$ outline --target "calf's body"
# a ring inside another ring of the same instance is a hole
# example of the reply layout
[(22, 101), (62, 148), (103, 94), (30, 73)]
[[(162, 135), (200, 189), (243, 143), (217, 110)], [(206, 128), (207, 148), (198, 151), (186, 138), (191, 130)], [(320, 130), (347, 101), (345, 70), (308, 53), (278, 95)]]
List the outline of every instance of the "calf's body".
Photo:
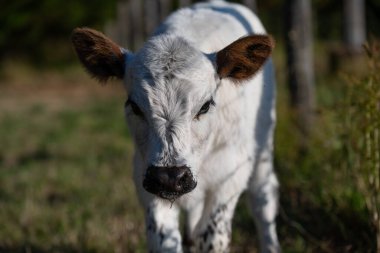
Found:
[(248, 189), (249, 204), (257, 226), (261, 252), (280, 252), (275, 227), (275, 219), (278, 201), (277, 193), (278, 183), (273, 168), (273, 132), (275, 124), (274, 98), (275, 84), (272, 63), (268, 58), (273, 47), (273, 42), (255, 15), (242, 6), (221, 1), (211, 1), (177, 11), (167, 18), (140, 50), (135, 54), (119, 47), (100, 33), (84, 28), (75, 29), (72, 39), (79, 58), (92, 75), (101, 80), (114, 76), (124, 79), (125, 86), (128, 93), (125, 114), (136, 145), (136, 153), (134, 159), (134, 178), (137, 191), (145, 212), (147, 237), (150, 252), (180, 252), (184, 250), (178, 222), (179, 210), (183, 209), (187, 213), (186, 240), (191, 242), (190, 250), (196, 252), (226, 252), (229, 248), (231, 232), (231, 222), (236, 204), (242, 192)]

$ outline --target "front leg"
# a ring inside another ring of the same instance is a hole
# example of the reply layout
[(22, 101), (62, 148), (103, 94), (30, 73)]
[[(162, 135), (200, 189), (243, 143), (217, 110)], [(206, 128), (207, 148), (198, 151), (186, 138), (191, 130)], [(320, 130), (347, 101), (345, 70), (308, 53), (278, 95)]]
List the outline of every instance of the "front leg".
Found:
[(207, 164), (203, 165), (208, 170), (202, 175), (208, 187), (205, 198), (205, 205), (203, 209), (203, 213), (201, 218), (197, 224), (196, 228), (192, 235), (195, 245), (195, 252), (229, 252), (231, 236), (231, 230), (232, 220), (236, 205), (242, 192), (246, 189), (249, 177), (252, 171), (252, 158), (240, 150), (229, 149), (214, 155), (213, 159), (209, 159)]
[(146, 206), (146, 229), (149, 252), (156, 253), (160, 252), (177, 253), (182, 252), (181, 240), (181, 236), (179, 231), (178, 218), (179, 211), (177, 207), (166, 203), (161, 203), (153, 202)]
[(231, 224), (234, 211), (238, 198), (239, 197), (235, 197), (228, 202), (221, 203), (214, 205), (211, 209), (206, 212), (199, 223), (195, 233), (195, 252), (213, 252), (217, 253), (222, 252), (229, 252), (229, 248), (231, 237)]
[(167, 201), (162, 200), (149, 193), (143, 188), (142, 183), (144, 176), (144, 169), (146, 166), (136, 152), (134, 159), (134, 181), (136, 189), (140, 202), (144, 209), (145, 213), (145, 220), (148, 250), (149, 253), (157, 253), (161, 252), (176, 253), (182, 252), (181, 236), (179, 230), (179, 225), (178, 220), (179, 212), (178, 208), (175, 204), (171, 204)]
[(260, 253), (279, 253), (281, 250), (276, 231), (276, 219), (279, 202), (278, 190), (279, 184), (274, 171), (272, 154), (271, 150), (268, 149), (263, 151), (259, 158), (259, 160), (249, 184), (248, 192), (249, 202), (256, 225), (260, 243)]

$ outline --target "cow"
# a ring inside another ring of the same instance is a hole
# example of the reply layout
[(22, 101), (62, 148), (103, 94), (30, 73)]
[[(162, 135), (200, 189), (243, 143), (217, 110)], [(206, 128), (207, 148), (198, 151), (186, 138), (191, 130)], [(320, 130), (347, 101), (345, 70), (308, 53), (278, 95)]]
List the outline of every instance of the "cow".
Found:
[[(261, 252), (280, 252), (275, 221), (278, 205), (278, 181), (273, 168), (273, 135), (275, 124), (275, 82), (271, 57), (275, 41), (267, 33), (256, 15), (244, 6), (220, 0), (212, 0), (178, 10), (168, 17), (138, 51), (134, 53), (118, 45), (99, 31), (88, 28), (74, 28), (71, 39), (78, 58), (90, 74), (102, 83), (113, 77), (123, 80), (127, 96), (125, 107), (125, 117), (135, 144), (135, 153), (133, 162), (134, 182), (138, 196), (145, 213), (146, 232), (149, 252), (228, 252), (231, 236), (231, 224), (235, 208), (240, 195), (247, 189), (248, 202), (257, 228)], [(180, 210), (186, 212), (186, 237), (181, 237), (179, 221)]]

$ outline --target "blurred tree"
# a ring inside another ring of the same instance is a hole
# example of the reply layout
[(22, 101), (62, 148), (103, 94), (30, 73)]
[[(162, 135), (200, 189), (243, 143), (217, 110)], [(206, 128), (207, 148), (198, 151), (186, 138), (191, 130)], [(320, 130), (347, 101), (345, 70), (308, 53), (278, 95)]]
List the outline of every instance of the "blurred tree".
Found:
[(242, 0), (242, 3), (249, 8), (254, 12), (257, 13), (257, 5), (256, 0)]
[(179, 6), (181, 7), (185, 7), (191, 5), (191, 2), (193, 1), (189, 0), (179, 0)]
[(286, 34), (287, 66), (288, 68), (288, 85), (290, 93), (291, 104), (295, 109), (297, 116), (300, 129), (302, 134), (303, 140), (301, 140), (302, 146), (306, 147), (307, 140), (313, 124), (315, 105), (314, 79), (312, 46), (313, 44), (312, 29), (311, 0), (287, 0), (285, 4)]
[(142, 4), (143, 4), (141, 0), (129, 0), (128, 3), (129, 5), (127, 6), (128, 10), (129, 20), (130, 25), (129, 28), (129, 33), (128, 35), (130, 39), (130, 43), (128, 46), (129, 49), (135, 50), (140, 46), (142, 45), (144, 38), (144, 28), (143, 24), (144, 24)]
[(366, 0), (365, 2), (366, 6), (365, 11), (366, 11), (365, 15), (366, 19), (366, 26), (368, 30), (368, 34), (372, 34), (378, 36), (380, 36), (380, 28), (379, 24), (380, 20), (380, 14), (379, 16), (380, 10), (380, 1), (378, 0)]
[[(90, 4), (84, 1), (70, 0), (42, 0), (38, 1), (28, 0), (16, 0), (12, 1), (0, 0), (0, 61), (8, 57), (20, 56), (29, 59), (34, 63), (48, 65), (52, 63), (66, 63), (74, 58), (70, 46), (67, 42), (72, 29), (77, 26), (88, 26), (103, 30), (104, 24), (108, 21), (107, 32), (114, 34), (113, 38), (122, 44), (127, 46), (142, 42), (141, 38), (149, 34), (155, 27), (155, 20), (164, 18), (176, 7), (182, 7), (202, 0), (110, 0), (112, 1), (93, 0)], [(344, 1), (314, 0), (313, 5), (313, 15), (318, 18), (315, 28), (318, 28), (318, 37), (326, 40), (339, 39), (341, 35), (343, 15), (342, 4), (349, 6), (349, 2), (359, 2), (366, 5), (366, 21), (369, 34), (380, 35), (379, 17), (378, 13), (380, 8), (379, 0), (350, 0)], [(283, 4), (281, 0), (258, 1), (254, 0), (229, 0), (227, 1), (243, 3), (252, 9), (256, 7), (261, 10), (260, 17), (270, 33), (279, 38), (283, 31), (281, 13)], [(355, 36), (348, 22), (355, 22), (347, 18), (346, 36)], [(120, 17), (112, 25), (109, 20), (115, 17), (116, 13)], [(358, 14), (359, 8), (346, 8), (352, 11)], [(143, 35), (135, 35), (132, 29), (137, 32), (145, 31)], [(143, 6), (145, 1), (147, 5)]]
[(159, 23), (160, 22), (159, 7), (159, 2), (156, 0), (146, 0), (144, 1), (145, 21), (145, 37), (147, 37), (152, 33)]
[(71, 32), (74, 27), (81, 26), (88, 26), (100, 28), (106, 20), (114, 15), (115, 7), (115, 0), (108, 1), (98, 0), (93, 0), (90, 5), (86, 1), (66, 0), (43, 0), (39, 1), (27, 0), (18, 0), (16, 1), (2, 1), (0, 11), (0, 60), (15, 55), (30, 59), (36, 63), (49, 63), (53, 61), (59, 62), (71, 59), (71, 49), (68, 40)]
[[(116, 9), (117, 16), (116, 20), (117, 24), (115, 27), (116, 27), (116, 32), (113, 36), (113, 39), (122, 46), (126, 48), (133, 43), (133, 37), (131, 36), (132, 32), (130, 32), (131, 28), (131, 22), (128, 7), (128, 2), (126, 1), (118, 1), (117, 4), (117, 11)], [(109, 31), (105, 31), (108, 32), (109, 34)], [(110, 36), (112, 37), (111, 33)]]
[(343, 29), (344, 41), (347, 52), (353, 55), (362, 52), (362, 48), (364, 44), (366, 39), (365, 18), (365, 0), (343, 0), (344, 8), (344, 14)]
[(161, 22), (162, 21), (169, 15), (172, 10), (172, 0), (158, 0), (159, 2), (160, 18)]

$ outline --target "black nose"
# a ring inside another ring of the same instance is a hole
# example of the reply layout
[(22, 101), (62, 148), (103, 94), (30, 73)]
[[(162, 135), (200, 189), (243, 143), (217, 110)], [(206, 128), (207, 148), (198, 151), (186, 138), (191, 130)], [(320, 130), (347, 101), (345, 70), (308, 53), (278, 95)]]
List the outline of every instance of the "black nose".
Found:
[(182, 195), (191, 191), (196, 187), (196, 183), (191, 172), (189, 168), (185, 166), (179, 167), (162, 167), (150, 166), (147, 170), (143, 183), (143, 187), (149, 192), (159, 196), (166, 199), (172, 200)]

